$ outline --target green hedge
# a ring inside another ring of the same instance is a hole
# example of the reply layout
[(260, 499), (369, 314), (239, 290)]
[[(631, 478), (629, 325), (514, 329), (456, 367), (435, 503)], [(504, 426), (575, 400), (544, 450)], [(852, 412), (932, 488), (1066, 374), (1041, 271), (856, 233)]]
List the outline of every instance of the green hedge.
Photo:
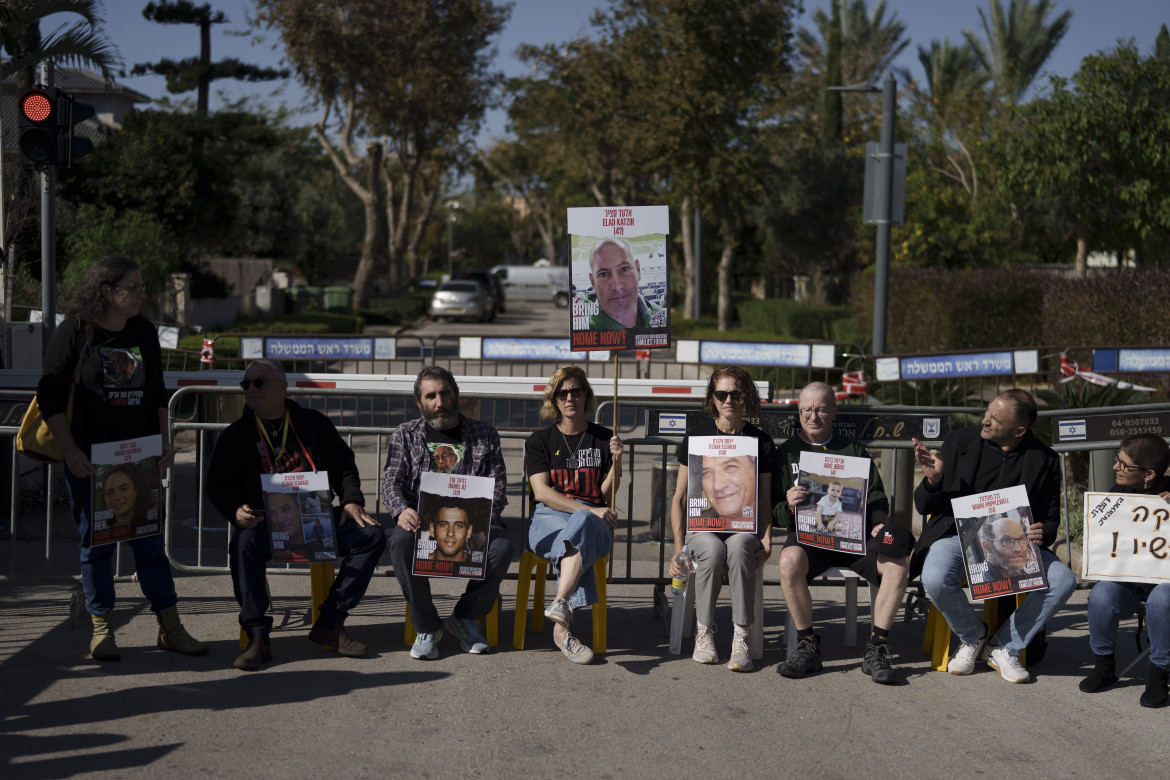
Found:
[(737, 314), (741, 324), (747, 330), (775, 335), (784, 338), (802, 340), (818, 340), (852, 342), (856, 340), (856, 331), (850, 306), (819, 306), (802, 304), (790, 299), (766, 299), (742, 301), (737, 305)]

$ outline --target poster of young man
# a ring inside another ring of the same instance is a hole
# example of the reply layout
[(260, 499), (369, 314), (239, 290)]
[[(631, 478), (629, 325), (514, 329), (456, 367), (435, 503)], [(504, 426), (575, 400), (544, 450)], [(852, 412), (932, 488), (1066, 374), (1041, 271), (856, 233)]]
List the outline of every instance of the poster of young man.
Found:
[(709, 531), (714, 532), (757, 532), (758, 439), (746, 436), (694, 436), (689, 439), (688, 450), (687, 515), (687, 532)]
[(952, 499), (956, 525), (963, 552), (970, 594), (976, 600), (1048, 588), (1040, 560), (1038, 547), (1027, 538), (1027, 530), (1031, 523), (1031, 510), (1026, 489), (1022, 485), (1009, 488)]
[(669, 224), (668, 207), (664, 206), (630, 207), (568, 208), (568, 230), (571, 240), (570, 272), (572, 287), (570, 314), (570, 346), (575, 351), (669, 348), (670, 344), (668, 263), (666, 253)]
[(265, 474), (260, 477), (265, 498), (265, 516), (271, 539), (273, 561), (279, 563), (302, 562), (324, 562), (337, 560), (336, 537), (331, 506), (329, 502), (330, 492), (327, 471)]
[(870, 459), (822, 452), (801, 452), (800, 457), (798, 482), (809, 491), (810, 499), (796, 509), (797, 540), (802, 544), (860, 555), (866, 554), (866, 510), (868, 491), (868, 480), (871, 464)]
[(412, 573), (417, 576), (483, 579), (486, 573), (488, 539), (495, 482), (494, 478), (435, 472), (423, 472), (420, 476), (419, 527), (416, 538)]
[(1156, 495), (1089, 492), (1084, 495), (1084, 540), (1081, 577), (1090, 580), (1109, 580), (1158, 584), (1170, 582), (1170, 502)]
[(162, 440), (159, 434), (136, 439), (97, 444), (91, 446), (91, 462), (97, 471), (92, 480), (94, 494), (90, 546), (94, 547), (153, 535), (161, 533), (160, 512), (160, 471), (157, 464), (162, 454)]

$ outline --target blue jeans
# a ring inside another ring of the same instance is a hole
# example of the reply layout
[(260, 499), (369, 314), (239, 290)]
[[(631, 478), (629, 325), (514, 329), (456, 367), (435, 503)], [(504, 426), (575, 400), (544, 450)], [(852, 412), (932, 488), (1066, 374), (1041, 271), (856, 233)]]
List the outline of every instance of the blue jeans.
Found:
[[(80, 558), (82, 582), (87, 609), (91, 614), (101, 616), (110, 613), (114, 609), (115, 599), (113, 558), (117, 544), (89, 547), (89, 537), (92, 508), (92, 478), (77, 478), (65, 467), (65, 474), (73, 518), (80, 536)], [(125, 542), (132, 550), (139, 584), (153, 611), (157, 612), (177, 604), (177, 597), (169, 560), (165, 555), (164, 538), (162, 533)], [(164, 506), (160, 496), (160, 527), (165, 523)]]
[[(960, 542), (957, 536), (947, 536), (931, 544), (924, 564), (921, 580), (928, 597), (944, 616), (952, 631), (963, 643), (972, 644), (978, 640), (981, 621), (969, 604), (961, 582), (966, 578)], [(1075, 590), (1076, 579), (1068, 567), (1049, 551), (1041, 549), (1040, 558), (1049, 586), (1047, 590), (1029, 593), (991, 640), (992, 644), (1003, 647), (1013, 654), (1020, 653), (1054, 614), (1063, 606)]]
[(1094, 655), (1110, 655), (1114, 653), (1119, 621), (1133, 615), (1138, 604), (1144, 601), (1146, 605), (1146, 616), (1150, 646), (1150, 661), (1163, 669), (1170, 668), (1170, 582), (1157, 585), (1109, 581), (1102, 581), (1095, 584), (1090, 592), (1088, 603), (1088, 615), (1090, 647)]
[[(429, 578), (412, 574), (412, 563), (415, 552), (415, 534), (395, 524), (390, 533), (389, 543), (392, 566), (405, 598), (411, 609), (411, 623), (417, 633), (435, 633), (441, 629), (442, 621), (433, 603)], [(452, 616), (458, 619), (477, 620), (486, 616), (498, 599), (500, 586), (512, 559), (513, 549), (504, 527), (494, 524), (490, 531), (484, 580), (471, 580), (452, 611)]]
[[(340, 510), (333, 508), (339, 561), (335, 578), (326, 598), (320, 606), (320, 614), (335, 624), (344, 623), (351, 609), (360, 603), (387, 543), (381, 526), (361, 526), (351, 519), (340, 524)], [(266, 563), (272, 556), (270, 531), (265, 521), (250, 529), (234, 528), (229, 546), (229, 559), (235, 595), (240, 608), (239, 624), (252, 635), (269, 631), (273, 621), (266, 613), (270, 602), (266, 579)]]
[(579, 551), (581, 559), (581, 577), (569, 600), (570, 607), (574, 609), (596, 603), (598, 599), (595, 580), (592, 570), (594, 563), (608, 553), (612, 545), (612, 533), (609, 525), (588, 510), (580, 510), (571, 514), (553, 509), (541, 503), (536, 503), (528, 530), (528, 546), (535, 554), (550, 562), (559, 575), (559, 561), (571, 550)]

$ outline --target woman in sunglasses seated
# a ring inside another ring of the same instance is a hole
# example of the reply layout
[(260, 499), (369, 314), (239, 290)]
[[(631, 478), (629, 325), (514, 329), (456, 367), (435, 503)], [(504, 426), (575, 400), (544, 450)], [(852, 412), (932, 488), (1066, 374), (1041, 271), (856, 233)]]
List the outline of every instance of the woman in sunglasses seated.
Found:
[(594, 654), (571, 634), (574, 610), (597, 602), (596, 586), (592, 573), (593, 563), (609, 552), (618, 512), (608, 504), (607, 496), (615, 495), (621, 472), (622, 442), (612, 431), (586, 419), (595, 409), (595, 397), (584, 372), (574, 365), (559, 368), (547, 382), (540, 418), (554, 420), (554, 424), (534, 432), (525, 443), (525, 465), (535, 504), (528, 532), (528, 547), (536, 554), (552, 563), (558, 574), (556, 598), (543, 614), (554, 623), (554, 642), (571, 662), (583, 664), (591, 662)]
[[(1170, 672), (1170, 583), (1154, 584), (1134, 582), (1100, 581), (1091, 590), (1088, 603), (1089, 642), (1094, 658), (1094, 668), (1080, 684), (1081, 690), (1092, 694), (1117, 683), (1114, 649), (1120, 620), (1133, 614), (1139, 604), (1145, 601), (1149, 638), (1149, 658), (1146, 688), (1139, 701), (1142, 707), (1160, 707), (1166, 705)], [(1109, 492), (1146, 494), (1170, 501), (1170, 479), (1165, 475), (1170, 463), (1170, 447), (1161, 436), (1154, 434), (1138, 434), (1123, 440), (1116, 454), (1114, 466), (1115, 482)]]
[[(674, 547), (671, 557), (670, 575), (674, 577), (682, 573), (677, 558), (685, 542), (691, 549), (697, 624), (693, 660), (710, 665), (720, 661), (715, 645), (715, 606), (726, 569), (731, 592), (733, 631), (728, 669), (747, 672), (753, 668), (748, 641), (754, 612), (754, 579), (757, 567), (765, 565), (771, 551), (772, 506), (770, 493), (771, 477), (776, 468), (776, 451), (773, 439), (746, 419), (759, 413), (760, 398), (748, 372), (737, 366), (719, 367), (708, 380), (704, 410), (712, 419), (691, 430), (677, 449), (678, 477), (671, 507), (671, 521)], [(754, 437), (758, 442), (756, 456), (740, 455), (722, 457), (690, 452), (692, 437)], [(711, 526), (711, 510), (731, 528), (753, 519), (754, 531), (732, 531), (688, 530), (687, 516), (695, 515), (694, 525)], [(691, 473), (702, 480), (701, 491), (697, 485), (687, 493)]]

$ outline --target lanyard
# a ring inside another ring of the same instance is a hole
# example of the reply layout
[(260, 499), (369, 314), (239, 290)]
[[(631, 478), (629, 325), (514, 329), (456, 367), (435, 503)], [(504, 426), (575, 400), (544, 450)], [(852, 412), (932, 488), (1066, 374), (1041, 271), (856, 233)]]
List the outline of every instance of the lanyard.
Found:
[[(311, 469), (316, 472), (315, 464), (308, 449), (301, 440), (292, 423), (289, 411), (286, 408), (282, 436), (279, 452), (274, 446), (264, 426), (258, 416), (255, 419), (256, 425), (263, 441), (267, 444), (267, 448), (262, 448), (262, 455), (266, 469), (268, 473), (276, 473), (276, 464), (284, 453), (286, 448), (288, 434), (291, 429), (298, 445), (308, 461)], [(275, 454), (275, 458), (269, 456), (269, 448)]]

